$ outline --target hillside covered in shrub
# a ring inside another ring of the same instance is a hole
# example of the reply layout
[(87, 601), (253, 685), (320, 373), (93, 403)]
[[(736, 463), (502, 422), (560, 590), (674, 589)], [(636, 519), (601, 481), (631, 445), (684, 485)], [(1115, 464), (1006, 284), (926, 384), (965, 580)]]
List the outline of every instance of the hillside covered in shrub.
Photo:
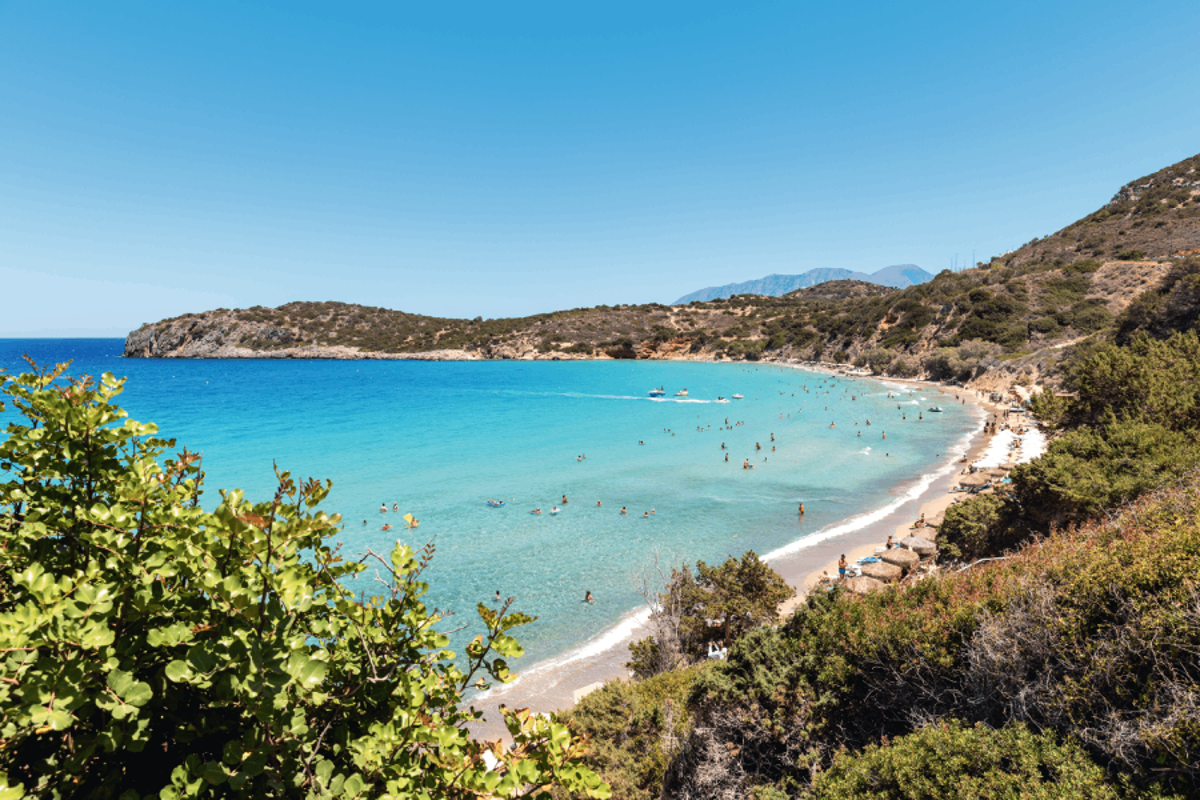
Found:
[(1060, 347), (1108, 331), (1135, 296), (1156, 287), (1172, 266), (1200, 255), (1200, 156), (1196, 156), (1122, 187), (1110, 203), (1057, 233), (959, 273), (944, 271), (927, 283), (898, 290), (821, 285), (780, 297), (745, 295), (675, 307), (660, 304), (596, 306), (507, 319), (452, 319), (332, 302), (294, 302), (277, 308), (221, 309), (150, 323), (129, 335), (124, 354), (133, 357), (400, 357), (435, 352), (458, 358), (683, 358), (823, 360), (850, 363), (893, 374), (946, 377), (946, 364), (958, 355), (953, 348), (972, 345), (971, 364), (957, 377), (1006, 364), (1035, 380), (1055, 376)]
[[(1182, 313), (1200, 268), (1186, 259), (1177, 263), (1163, 283), (1138, 299), (1097, 339), (1068, 350), (1062, 368), (1065, 392), (1039, 394), (1031, 405), (1053, 439), (1043, 457), (1015, 469), (1007, 492), (973, 497), (951, 507), (939, 529), (940, 567), (933, 575), (862, 596), (836, 589), (810, 595), (792, 617), (734, 635), (726, 660), (711, 660), (695, 650), (675, 667), (630, 684), (614, 683), (582, 701), (567, 718), (574, 731), (607, 742), (588, 757), (590, 765), (629, 797), (706, 798), (1064, 797), (1115, 798), (1196, 797), (1200, 792), (1200, 344), (1194, 310)], [(676, 580), (662, 594), (663, 604), (689, 582)]]

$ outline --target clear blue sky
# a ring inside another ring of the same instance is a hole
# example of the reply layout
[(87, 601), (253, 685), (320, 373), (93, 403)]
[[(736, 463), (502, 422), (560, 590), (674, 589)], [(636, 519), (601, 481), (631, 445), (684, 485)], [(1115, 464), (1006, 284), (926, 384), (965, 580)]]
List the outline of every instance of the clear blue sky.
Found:
[(0, 336), (122, 335), (141, 323), (188, 311), (330, 299), (435, 315), (498, 317), (601, 304), (671, 300), (705, 286), (827, 266), (872, 271), (891, 264), (915, 263), (932, 272), (1003, 252), (1097, 209), (1124, 183), (1200, 151), (1200, 2), (874, 3), (403, 3), (43, 2), (0, 0)]

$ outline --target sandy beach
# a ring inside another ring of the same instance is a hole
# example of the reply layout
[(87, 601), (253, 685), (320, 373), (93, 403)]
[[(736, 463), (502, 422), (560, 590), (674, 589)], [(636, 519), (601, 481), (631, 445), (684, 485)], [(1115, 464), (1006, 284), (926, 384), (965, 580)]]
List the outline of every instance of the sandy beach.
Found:
[[(952, 491), (958, 484), (968, 466), (983, 468), (1014, 466), (1018, 461), (1017, 454), (1008, 450), (1021, 440), (1010, 430), (985, 431), (981, 429), (971, 442), (965, 455), (956, 461), (956, 468), (924, 493), (920, 502), (909, 510), (900, 522), (872, 528), (873, 540), (862, 542), (860, 537), (833, 540), (830, 545), (840, 545), (842, 549), (825, 563), (807, 573), (797, 583), (792, 576), (785, 575), (798, 593), (780, 606), (780, 616), (786, 617), (802, 604), (807, 595), (825, 581), (837, 579), (839, 558), (843, 555), (851, 566), (863, 558), (877, 555), (886, 548), (887, 534), (891, 536), (894, 546), (907, 536), (921, 536), (923, 530), (915, 525), (919, 519), (934, 520), (944, 515), (945, 511), (966, 497), (966, 493)], [(997, 402), (972, 390), (960, 390), (960, 396), (965, 396), (975, 405), (985, 411), (987, 420), (1003, 419), (1009, 404)], [(1031, 428), (1027, 435), (1020, 461), (1032, 460), (1045, 449), (1045, 437), (1035, 428)], [(930, 384), (922, 384), (923, 388), (930, 389)], [(944, 393), (948, 390), (938, 387)]]
[[(962, 449), (952, 455), (924, 486), (909, 487), (886, 511), (876, 512), (851, 520), (852, 531), (820, 540), (802, 539), (782, 549), (789, 552), (767, 555), (768, 562), (797, 592), (780, 607), (781, 616), (789, 615), (826, 575), (837, 577), (838, 557), (843, 554), (851, 564), (882, 549), (890, 533), (895, 543), (915, 532), (910, 526), (923, 514), (930, 520), (966, 495), (952, 492), (967, 465), (1000, 466), (992, 461), (1006, 461), (1014, 438), (1007, 430), (985, 435), (985, 422), (1003, 418), (1007, 405), (974, 390), (921, 381), (887, 378), (888, 384), (908, 386), (927, 395), (934, 404), (965, 403), (978, 409), (979, 424)], [(499, 705), (531, 709), (538, 712), (564, 710), (607, 680), (628, 678), (624, 664), (629, 658), (629, 643), (652, 634), (644, 625), (647, 609), (628, 615), (618, 626), (579, 650), (572, 659), (520, 668), (515, 682), (495, 688), (472, 701), (474, 706), (485, 713), (485, 722), (471, 727), (476, 737), (491, 740), (508, 738), (496, 712)], [(836, 370), (805, 364), (775, 364), (834, 374)], [(1026, 456), (1044, 445), (1044, 439), (1029, 436)]]

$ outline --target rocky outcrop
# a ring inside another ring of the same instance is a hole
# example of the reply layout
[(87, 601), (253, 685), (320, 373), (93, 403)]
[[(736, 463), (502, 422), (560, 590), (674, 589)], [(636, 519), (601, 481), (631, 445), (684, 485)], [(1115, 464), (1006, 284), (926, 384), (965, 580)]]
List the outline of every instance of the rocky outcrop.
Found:
[[(226, 325), (214, 324), (196, 317), (145, 326), (127, 335), (123, 356), (145, 358), (259, 359), (404, 360), (452, 361), (479, 359), (478, 355), (459, 348), (409, 353), (380, 353), (339, 345), (299, 344), (286, 346), (298, 340), (292, 331), (258, 323), (241, 321)], [(257, 346), (252, 348), (244, 344), (252, 340)]]

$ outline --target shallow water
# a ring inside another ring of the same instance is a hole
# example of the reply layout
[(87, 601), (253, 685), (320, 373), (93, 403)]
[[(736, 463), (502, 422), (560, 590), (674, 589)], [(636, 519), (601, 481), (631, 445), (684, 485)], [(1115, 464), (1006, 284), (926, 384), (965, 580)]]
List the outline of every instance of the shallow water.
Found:
[[(636, 580), (657, 555), (662, 561), (719, 561), (747, 550), (784, 553), (806, 537), (848, 527), (843, 521), (886, 507), (944, 464), (976, 420), (967, 407), (902, 387), (765, 365), (629, 361), (579, 362), (470, 362), (210, 360), (123, 360), (121, 340), (0, 340), (0, 366), (19, 371), (24, 351), (42, 362), (76, 359), (72, 373), (110, 371), (130, 379), (119, 401), (135, 419), (159, 423), (161, 433), (203, 453), (210, 507), (217, 502), (216, 488), (241, 487), (250, 499), (267, 499), (273, 489), (272, 460), (299, 477), (332, 478), (335, 487), (324, 508), (346, 518), (341, 538), (349, 552), (386, 551), (398, 536), (417, 546), (433, 538), (438, 550), (428, 574), (431, 604), (472, 621), (476, 602), (490, 603), (497, 590), (539, 621), (517, 632), (531, 662), (562, 655), (601, 634), (642, 603)], [(398, 527), (407, 511), (422, 521), (415, 532)], [(654, 401), (646, 392), (663, 385), (668, 396)], [(723, 404), (713, 400), (736, 393), (747, 399)], [(488, 508), (488, 497), (506, 501), (505, 508)], [(584, 591), (593, 592), (595, 604), (583, 604)], [(396, 502), (400, 513), (378, 511)], [(672, 396), (686, 386), (686, 401)], [(926, 411), (935, 402), (944, 413)]]

